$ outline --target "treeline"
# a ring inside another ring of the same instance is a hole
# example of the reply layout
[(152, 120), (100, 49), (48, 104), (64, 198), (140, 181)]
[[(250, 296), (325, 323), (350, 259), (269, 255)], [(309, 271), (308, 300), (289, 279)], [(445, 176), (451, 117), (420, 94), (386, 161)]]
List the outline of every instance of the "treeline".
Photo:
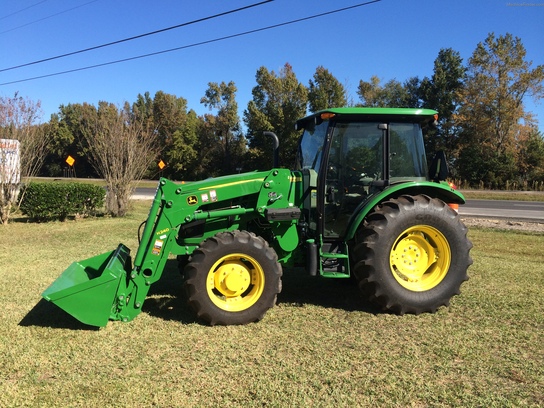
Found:
[[(295, 120), (313, 112), (330, 107), (347, 106), (422, 107), (436, 109), (439, 113), (439, 128), (425, 132), (425, 142), (429, 160), (438, 150), (444, 150), (448, 156), (452, 177), (466, 182), (465, 186), (494, 188), (543, 186), (544, 180), (544, 139), (538, 128), (537, 120), (526, 109), (524, 103), (529, 97), (538, 102), (544, 95), (544, 66), (532, 67), (532, 63), (526, 60), (526, 51), (520, 39), (509, 34), (498, 36), (491, 34), (478, 45), (465, 64), (458, 52), (450, 48), (441, 50), (435, 60), (432, 77), (413, 77), (401, 82), (395, 79), (385, 81), (378, 76), (359, 82), (356, 92), (358, 100), (350, 99), (346, 88), (327, 68), (319, 66), (306, 86), (298, 80), (292, 66), (287, 63), (278, 73), (262, 67), (257, 70), (251, 99), (240, 118), (236, 96), (237, 88), (234, 82), (209, 83), (200, 102), (209, 109), (209, 113), (199, 116), (187, 104), (187, 99), (164, 92), (138, 94), (135, 101), (116, 106), (103, 101), (97, 104), (77, 103), (60, 106), (49, 122), (40, 126), (51, 140), (39, 174), (46, 176), (58, 177), (66, 174), (65, 158), (69, 155), (75, 158), (74, 170), (78, 177), (103, 177), (103, 169), (97, 168), (90, 135), (105, 131), (109, 122), (113, 127), (112, 115), (122, 117), (123, 124), (137, 130), (140, 140), (151, 141), (153, 146), (145, 155), (135, 154), (131, 160), (147, 160), (145, 177), (156, 178), (160, 175), (176, 180), (194, 180), (237, 172), (269, 168), (272, 162), (271, 141), (262, 135), (263, 131), (274, 131), (280, 139), (280, 164), (285, 167), (293, 167), (299, 134), (294, 129)], [(122, 137), (122, 132), (111, 133), (111, 137)], [(158, 166), (160, 159), (166, 166), (161, 171)], [(110, 163), (114, 166), (128, 166), (124, 163)]]

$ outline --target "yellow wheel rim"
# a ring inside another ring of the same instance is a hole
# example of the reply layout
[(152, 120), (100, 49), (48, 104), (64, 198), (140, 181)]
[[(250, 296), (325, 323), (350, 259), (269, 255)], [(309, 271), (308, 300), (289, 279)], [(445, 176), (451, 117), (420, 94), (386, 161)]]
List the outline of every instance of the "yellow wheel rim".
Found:
[(221, 258), (213, 265), (208, 274), (206, 284), (208, 296), (216, 306), (225, 311), (236, 312), (245, 310), (255, 304), (262, 295), (265, 283), (265, 277), (264, 272), (260, 264), (253, 258), (244, 254), (237, 253), (235, 254), (230, 254)]
[(437, 286), (444, 278), (447, 274), (451, 263), (451, 251), (448, 242), (442, 233), (433, 227), (425, 225), (418, 225), (407, 229), (398, 237), (393, 246), (390, 255), (390, 264), (393, 275), (399, 284), (405, 288), (412, 291), (419, 292), (429, 290)]

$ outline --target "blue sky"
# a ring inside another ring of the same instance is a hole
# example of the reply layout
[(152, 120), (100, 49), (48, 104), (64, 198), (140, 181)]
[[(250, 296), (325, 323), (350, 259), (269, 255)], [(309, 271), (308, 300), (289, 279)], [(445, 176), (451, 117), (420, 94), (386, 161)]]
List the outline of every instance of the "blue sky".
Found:
[[(544, 63), (544, 0), (533, 2), (490, 0), (383, 0), (379, 2), (335, 14), (273, 29), (142, 59), (35, 80), (0, 86), (0, 96), (11, 96), (16, 92), (35, 101), (40, 100), (46, 122), (61, 104), (106, 101), (118, 104), (135, 101), (138, 93), (164, 91), (187, 99), (189, 107), (201, 115), (208, 110), (199, 102), (210, 82), (234, 81), (238, 89), (237, 96), (241, 115), (251, 97), (257, 69), (262, 66), (277, 72), (287, 63), (291, 64), (298, 80), (307, 85), (319, 65), (324, 66), (347, 87), (350, 98), (358, 102), (356, 91), (359, 81), (376, 75), (386, 81), (394, 78), (402, 82), (412, 76), (432, 76), (433, 63), (441, 48), (454, 48), (466, 62), (478, 44), (491, 32), (501, 36), (508, 32), (521, 39), (534, 66)], [(181, 0), (0, 0), (0, 70), (188, 22), (260, 2), (260, 0), (202, 0), (198, 2)], [(0, 72), (0, 84), (69, 70), (212, 40), (363, 3), (363, 0), (312, 1), (308, 0), (277, 0), (247, 10), (132, 41), (31, 66)], [(538, 115), (540, 130), (544, 129), (544, 103), (535, 104), (526, 100), (527, 109)]]

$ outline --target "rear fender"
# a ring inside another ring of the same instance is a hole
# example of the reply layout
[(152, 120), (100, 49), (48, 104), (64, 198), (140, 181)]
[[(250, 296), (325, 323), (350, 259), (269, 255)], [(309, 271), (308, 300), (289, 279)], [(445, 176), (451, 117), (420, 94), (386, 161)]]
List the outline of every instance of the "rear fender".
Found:
[(350, 219), (348, 228), (346, 233), (345, 240), (348, 241), (353, 238), (360, 224), (364, 219), (374, 208), (377, 205), (392, 198), (398, 197), (402, 195), (415, 195), (422, 194), (439, 199), (449, 204), (465, 204), (465, 197), (458, 191), (449, 186), (446, 182), (402, 182), (404, 183), (395, 184), (380, 192), (371, 196), (360, 204)]

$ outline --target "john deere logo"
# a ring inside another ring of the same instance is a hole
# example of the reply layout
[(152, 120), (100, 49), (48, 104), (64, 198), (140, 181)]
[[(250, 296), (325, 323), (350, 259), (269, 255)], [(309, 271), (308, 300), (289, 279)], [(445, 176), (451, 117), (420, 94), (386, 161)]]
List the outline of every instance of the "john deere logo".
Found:
[(198, 202), (198, 200), (196, 196), (194, 195), (187, 197), (187, 203), (190, 205), (196, 205)]

